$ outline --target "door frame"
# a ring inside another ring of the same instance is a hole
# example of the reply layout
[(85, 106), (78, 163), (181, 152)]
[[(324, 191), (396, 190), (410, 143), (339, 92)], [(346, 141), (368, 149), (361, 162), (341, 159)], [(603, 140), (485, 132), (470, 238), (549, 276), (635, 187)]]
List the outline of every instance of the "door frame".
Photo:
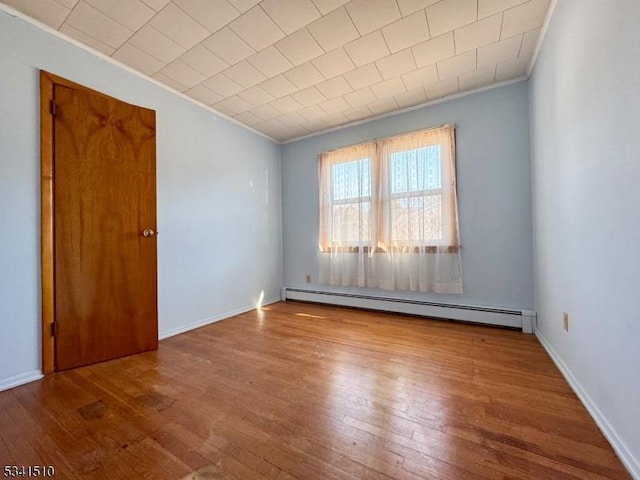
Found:
[(64, 79), (44, 71), (40, 69), (40, 118), (41, 194), (41, 307), (42, 373), (47, 376), (55, 371), (55, 339), (53, 328), (55, 317), (54, 235), (54, 215), (55, 211), (54, 198), (54, 124), (53, 107), (55, 85), (61, 85), (73, 88), (84, 88)]

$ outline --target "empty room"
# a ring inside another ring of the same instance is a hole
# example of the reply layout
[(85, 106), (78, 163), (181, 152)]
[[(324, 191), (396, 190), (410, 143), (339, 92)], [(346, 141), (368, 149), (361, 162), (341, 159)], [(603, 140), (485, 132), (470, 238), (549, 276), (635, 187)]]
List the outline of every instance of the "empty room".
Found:
[(640, 2), (625, 0), (0, 0), (0, 477), (7, 478), (115, 479), (375, 479), (528, 479), (640, 479), (640, 339), (637, 300), (640, 289)]

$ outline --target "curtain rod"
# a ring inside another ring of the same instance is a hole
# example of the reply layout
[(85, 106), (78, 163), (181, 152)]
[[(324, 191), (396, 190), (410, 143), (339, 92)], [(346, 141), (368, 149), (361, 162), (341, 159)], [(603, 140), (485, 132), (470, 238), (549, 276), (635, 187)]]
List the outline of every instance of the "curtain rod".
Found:
[(318, 153), (320, 154), (318, 155), (330, 153), (346, 148), (354, 147), (370, 143), (401, 137), (424, 131), (432, 130), (440, 128), (449, 127), (455, 127), (456, 125), (452, 123), (446, 123), (440, 125), (424, 128), (422, 128), (399, 134), (385, 137), (379, 137), (375, 138), (365, 141), (354, 144), (347, 145), (329, 150)]

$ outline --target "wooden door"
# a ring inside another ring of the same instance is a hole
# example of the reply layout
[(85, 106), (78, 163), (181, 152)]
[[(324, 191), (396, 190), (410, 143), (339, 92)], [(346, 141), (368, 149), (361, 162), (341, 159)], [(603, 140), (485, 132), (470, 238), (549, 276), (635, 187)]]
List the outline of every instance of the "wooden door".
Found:
[(155, 349), (158, 343), (157, 310), (156, 180), (155, 155), (155, 111), (131, 105), (85, 88), (67, 84), (53, 86), (53, 182), (54, 306), (55, 370), (62, 370)]

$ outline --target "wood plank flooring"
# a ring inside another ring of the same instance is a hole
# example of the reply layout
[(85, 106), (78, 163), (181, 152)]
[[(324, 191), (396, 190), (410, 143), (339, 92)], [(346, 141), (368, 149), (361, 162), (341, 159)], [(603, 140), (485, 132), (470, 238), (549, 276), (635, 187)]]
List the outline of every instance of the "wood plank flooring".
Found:
[(54, 465), (59, 479), (337, 479), (531, 479), (630, 479), (614, 452), (534, 336), (507, 330), (292, 302), (280, 303), (162, 341), (158, 351), (55, 374), (40, 381), (0, 393), (0, 465)]

